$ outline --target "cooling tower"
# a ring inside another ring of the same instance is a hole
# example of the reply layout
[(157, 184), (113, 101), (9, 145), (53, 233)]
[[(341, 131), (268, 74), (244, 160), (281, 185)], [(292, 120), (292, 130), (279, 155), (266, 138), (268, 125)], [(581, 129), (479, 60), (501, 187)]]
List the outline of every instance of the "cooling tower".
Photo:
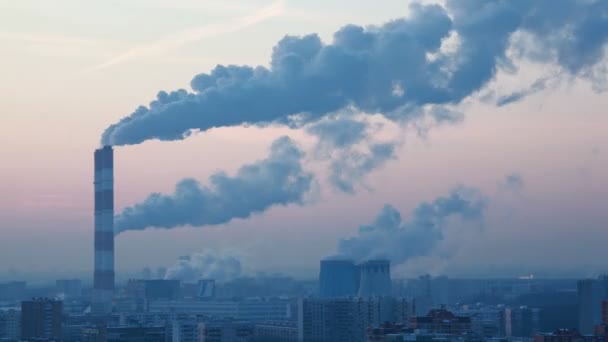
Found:
[(105, 314), (111, 311), (114, 287), (114, 202), (113, 167), (113, 149), (109, 145), (95, 151), (95, 169), (94, 182), (95, 192), (94, 253), (94, 284), (92, 306), (92, 312), (96, 314)]
[(360, 297), (391, 296), (392, 285), (390, 273), (390, 261), (386, 260), (370, 260), (359, 265), (360, 278), (360, 282), (358, 296)]
[(319, 280), (320, 296), (325, 298), (340, 297), (356, 296), (359, 285), (359, 274), (358, 267), (350, 260), (335, 260), (329, 259), (320, 261), (320, 271)]

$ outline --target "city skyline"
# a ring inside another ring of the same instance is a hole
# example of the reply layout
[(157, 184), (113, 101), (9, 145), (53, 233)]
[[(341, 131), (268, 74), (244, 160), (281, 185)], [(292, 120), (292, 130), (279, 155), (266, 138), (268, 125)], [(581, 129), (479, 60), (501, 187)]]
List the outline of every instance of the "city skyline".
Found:
[[(525, 55), (514, 42), (507, 52), (512, 60), (497, 62), (498, 72), (478, 88), (457, 99), (418, 120), (392, 121), (380, 111), (369, 114), (353, 105), (336, 110), (338, 126), (351, 123), (340, 121), (346, 113), (367, 125), (365, 143), (389, 144), (393, 149), (376, 162), (341, 170), (339, 182), (332, 178), (333, 162), (356, 154), (333, 139), (328, 147), (318, 142), (332, 125), (323, 126), (323, 118), (303, 125), (249, 125), (246, 120), (169, 142), (152, 139), (137, 145), (115, 147), (116, 214), (145, 200), (152, 193), (171, 195), (181, 179), (195, 178), (201, 192), (231, 208), (231, 198), (209, 185), (220, 178), (224, 184), (257, 183), (247, 170), (252, 165), (264, 175), (277, 161), (293, 172), (283, 175), (288, 183), (297, 175), (306, 185), (290, 189), (288, 196), (238, 215), (227, 214), (209, 222), (196, 216), (166, 224), (168, 229), (146, 229), (151, 224), (123, 228), (116, 237), (116, 273), (132, 273), (146, 267), (171, 267), (182, 255), (204, 255), (239, 260), (244, 273), (278, 272), (303, 278), (316, 278), (319, 260), (345, 251), (342, 239), (363, 243), (389, 242), (377, 236), (359, 235), (359, 227), (382, 228), (382, 213), (401, 216), (394, 229), (408, 229), (430, 218), (440, 232), (429, 244), (419, 234), (404, 235), (404, 241), (425, 241), (425, 249), (406, 256), (394, 256), (394, 277), (414, 277), (426, 273), (456, 277), (514, 277), (531, 274), (547, 277), (586, 277), (608, 272), (604, 263), (608, 216), (603, 208), (608, 201), (608, 119), (606, 113), (604, 36), (597, 58), (583, 72), (569, 70), (571, 63)], [(318, 33), (325, 47), (333, 43), (332, 34), (348, 24), (380, 26), (391, 20), (414, 16), (410, 1), (388, 1), (379, 9), (367, 1), (325, 3), (284, 1), (182, 2), (180, 6), (160, 1), (127, 1), (122, 9), (96, 3), (94, 14), (71, 0), (43, 7), (33, 0), (10, 4), (0, 17), (3, 23), (0, 52), (7, 56), (0, 69), (6, 76), (0, 83), (4, 96), (0, 103), (0, 152), (4, 159), (0, 174), (4, 194), (0, 198), (0, 251), (0, 277), (11, 277), (12, 272), (66, 274), (91, 271), (93, 263), (93, 150), (99, 147), (103, 131), (161, 92), (187, 88), (195, 75), (211, 73), (215, 65), (261, 65), (269, 69), (273, 47), (285, 36)], [(477, 195), (470, 206), (477, 211), (471, 223), (468, 210), (425, 216), (416, 210), (427, 205), (440, 207), (457, 189), (468, 189)], [(410, 96), (408, 87), (393, 83), (394, 97)], [(266, 184), (274, 184), (278, 178), (271, 172)], [(302, 153), (294, 160), (287, 156), (296, 149)], [(123, 34), (130, 21), (141, 23)], [(370, 250), (365, 258), (380, 256)], [(352, 139), (348, 134), (330, 138)]]

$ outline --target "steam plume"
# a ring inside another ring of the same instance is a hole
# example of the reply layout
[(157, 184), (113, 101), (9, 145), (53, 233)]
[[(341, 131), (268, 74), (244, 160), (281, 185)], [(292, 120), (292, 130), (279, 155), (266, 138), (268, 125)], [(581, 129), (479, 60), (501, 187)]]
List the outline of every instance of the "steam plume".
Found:
[(175, 227), (188, 225), (201, 226), (226, 223), (235, 218), (247, 218), (255, 213), (262, 212), (275, 205), (286, 205), (296, 203), (303, 203), (305, 195), (309, 192), (314, 177), (302, 169), (301, 162), (304, 153), (287, 137), (281, 137), (272, 144), (270, 154), (268, 158), (240, 168), (234, 177), (223, 173), (218, 173), (211, 176), (209, 186), (203, 186), (193, 179), (186, 179), (177, 184), (175, 193), (171, 195), (156, 193), (151, 195), (144, 201), (126, 209), (115, 218), (115, 230), (116, 234), (129, 230), (141, 230), (151, 227), (171, 229)]
[(409, 221), (404, 222), (398, 210), (389, 204), (385, 206), (372, 224), (360, 226), (357, 236), (339, 241), (338, 246), (338, 256), (350, 258), (359, 261), (378, 257), (390, 259), (395, 264), (403, 263), (411, 258), (429, 255), (437, 244), (443, 239), (445, 229), (449, 228), (448, 220), (452, 217), (457, 217), (461, 219), (467, 224), (478, 224), (483, 220), (486, 203), (480, 193), (474, 189), (461, 187), (451, 191), (446, 197), (440, 197), (429, 203), (423, 203), (414, 209)]
[[(608, 2), (601, 0), (448, 0), (445, 8), (438, 5), (411, 5), (411, 17), (393, 21), (378, 27), (345, 26), (335, 33), (332, 44), (323, 44), (317, 34), (300, 37), (286, 36), (274, 47), (270, 67), (228, 66), (218, 65), (213, 71), (195, 76), (191, 82), (192, 92), (182, 89), (171, 92), (161, 91), (148, 107), (141, 107), (106, 130), (101, 138), (104, 145), (138, 144), (150, 139), (171, 140), (183, 139), (193, 130), (206, 131), (210, 128), (274, 122), (287, 123), (293, 115), (301, 115), (299, 122), (310, 122), (350, 105), (366, 113), (380, 113), (401, 121), (407, 113), (398, 110), (404, 106), (457, 103), (481, 88), (493, 78), (500, 65), (513, 65), (506, 52), (512, 46), (519, 52), (518, 57), (560, 65), (566, 74), (587, 76), (593, 73), (594, 67), (603, 61), (605, 44), (608, 38)], [(454, 49), (441, 49), (447, 38), (453, 38), (457, 43)], [(516, 31), (530, 38), (519, 42), (511, 39)], [(515, 101), (522, 96), (515, 96), (500, 102), (505, 103)]]
[(206, 253), (195, 253), (191, 255), (180, 257), (176, 263), (168, 269), (164, 279), (173, 280), (180, 280), (184, 282), (195, 282), (201, 279), (213, 279), (220, 282), (230, 281), (241, 276), (242, 272), (242, 267), (239, 258), (235, 256), (219, 256), (208, 252)]
[(366, 118), (351, 116), (341, 115), (336, 117), (328, 117), (311, 124), (306, 128), (308, 133), (317, 137), (318, 141), (316, 148), (317, 159), (330, 161), (330, 173), (328, 179), (333, 187), (343, 192), (354, 193), (356, 185), (375, 169), (381, 167), (389, 160), (395, 157), (395, 150), (399, 142), (394, 140), (382, 141), (375, 140), (374, 127), (382, 129), (382, 124), (372, 124)]

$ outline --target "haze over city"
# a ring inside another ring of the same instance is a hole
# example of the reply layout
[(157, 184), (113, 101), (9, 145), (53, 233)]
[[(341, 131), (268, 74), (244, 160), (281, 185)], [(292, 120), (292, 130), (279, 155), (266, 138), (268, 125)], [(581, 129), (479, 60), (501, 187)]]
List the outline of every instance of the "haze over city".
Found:
[[(444, 238), (426, 254), (407, 261), (399, 271), (412, 276), (424, 269), (437, 274), (476, 276), (511, 276), (534, 273), (552, 277), (593, 275), (605, 271), (606, 206), (608, 181), (606, 116), (604, 36), (590, 43), (589, 52), (574, 50), (579, 42), (560, 41), (557, 33), (549, 45), (547, 56), (539, 56), (539, 43), (524, 34), (525, 28), (513, 35), (486, 78), (449, 101), (419, 100), (407, 84), (408, 62), (401, 68), (388, 64), (407, 78), (395, 82), (397, 94), (414, 96), (392, 106), (348, 102), (321, 110), (334, 121), (345, 118), (370, 125), (364, 138), (338, 145), (313, 129), (315, 119), (287, 129), (286, 121), (265, 120), (258, 126), (253, 115), (239, 113), (244, 121), (226, 124), (210, 123), (212, 129), (167, 143), (154, 139), (116, 149), (116, 213), (146, 198), (151, 192), (170, 193), (182, 178), (192, 178), (207, 186), (211, 175), (222, 170), (231, 176), (242, 166), (265, 158), (272, 141), (286, 134), (305, 152), (301, 167), (314, 178), (296, 201), (271, 205), (246, 218), (227, 219), (200, 229), (185, 223), (183, 228), (126, 232), (116, 238), (116, 269), (131, 272), (146, 266), (170, 266), (179, 256), (194, 253), (238, 254), (248, 272), (278, 272), (305, 277), (314, 276), (316, 260), (335, 252), (338, 240), (355, 236), (359, 226), (371, 223), (385, 204), (391, 204), (407, 221), (418, 203), (430, 202), (461, 186), (477, 189), (486, 200), (481, 227), (466, 225), (446, 228)], [(47, 3), (25, 1), (3, 4), (2, 19), (2, 135), (2, 190), (0, 211), (3, 278), (13, 271), (28, 277), (38, 272), (85, 273), (92, 263), (92, 150), (99, 147), (102, 132), (141, 104), (147, 104), (161, 90), (189, 89), (192, 76), (213, 71), (216, 64), (270, 67), (273, 48), (285, 35), (298, 36), (316, 33), (324, 46), (333, 43), (332, 34), (350, 24), (379, 28), (385, 23), (421, 11), (410, 2), (388, 0), (378, 6), (366, 1), (300, 2), (247, 1), (209, 2), (186, 1), (175, 4), (163, 1), (82, 4), (70, 1)], [(352, 151), (364, 151), (360, 158), (370, 157), (369, 147), (379, 142), (390, 144), (388, 153), (358, 172)], [(449, 31), (438, 47), (428, 47), (426, 54), (448, 54), (458, 50), (458, 40)], [(332, 182), (333, 162), (351, 156), (340, 177), (343, 184)], [(304, 114), (316, 99), (303, 97), (308, 103), (285, 115)], [(413, 114), (423, 110), (445, 110), (449, 117)], [(402, 111), (401, 117), (391, 122), (381, 115), (384, 106), (387, 112)], [(554, 8), (546, 14), (559, 20), (561, 13)], [(435, 109), (415, 106), (439, 102)], [(567, 58), (580, 59), (580, 65), (572, 66)], [(512, 94), (518, 95), (503, 103), (499, 100)], [(338, 129), (359, 129), (343, 125)]]
[[(472, 276), (512, 276), (536, 272), (552, 277), (598, 274), (605, 270), (606, 211), (608, 162), (604, 153), (608, 145), (603, 55), (573, 72), (556, 57), (536, 58), (534, 42), (522, 47), (512, 43), (489, 80), (446, 106), (458, 116), (450, 120), (405, 119), (397, 124), (366, 115), (357, 106), (329, 111), (335, 118), (357, 116), (358, 123), (374, 119), (387, 127), (374, 129), (365, 140), (390, 142), (395, 151), (365, 172), (347, 174), (348, 190), (331, 183), (332, 162), (353, 151), (353, 146), (315, 145), (315, 132), (302, 125), (289, 129), (282, 123), (265, 122), (263, 126), (230, 124), (169, 142), (150, 141), (116, 149), (116, 212), (142, 200), (151, 192), (171, 193), (181, 178), (193, 178), (207, 185), (209, 176), (221, 170), (233, 175), (240, 166), (265, 158), (272, 140), (286, 134), (303, 147), (306, 156), (302, 168), (314, 173), (314, 183), (298, 203), (272, 206), (245, 219), (236, 219), (207, 227), (126, 232), (116, 239), (117, 270), (132, 271), (146, 266), (171, 265), (180, 255), (203, 252), (240, 255), (247, 270), (313, 276), (315, 260), (333, 253), (338, 240), (356, 235), (358, 226), (372, 222), (386, 202), (394, 206), (406, 220), (419, 203), (428, 202), (461, 185), (477, 189), (487, 201), (482, 227), (464, 226), (446, 229), (446, 236), (428, 254), (407, 263), (402, 271), (409, 276), (429, 266), (432, 272)], [(193, 75), (210, 72), (216, 65), (269, 65), (274, 45), (286, 35), (318, 34), (324, 44), (332, 44), (332, 34), (346, 25), (381, 25), (388, 21), (413, 15), (408, 1), (385, 1), (380, 7), (364, 1), (356, 2), (186, 2), (175, 5), (162, 1), (86, 5), (68, 1), (51, 4), (25, 1), (3, 5), (2, 61), (2, 181), (1, 216), (3, 257), (0, 268), (10, 272), (84, 272), (92, 264), (91, 237), (92, 216), (91, 151), (100, 145), (100, 132), (141, 104), (145, 104), (161, 90), (187, 89)], [(505, 105), (496, 106), (498, 97), (533, 89), (540, 79), (547, 85)], [(444, 39), (442, 49), (449, 50), (455, 39)]]
[(216, 341), (220, 342), (289, 341), (608, 341), (608, 113), (608, 0), (226, 0), (51, 1), (21, 0), (0, 2), (0, 341)]

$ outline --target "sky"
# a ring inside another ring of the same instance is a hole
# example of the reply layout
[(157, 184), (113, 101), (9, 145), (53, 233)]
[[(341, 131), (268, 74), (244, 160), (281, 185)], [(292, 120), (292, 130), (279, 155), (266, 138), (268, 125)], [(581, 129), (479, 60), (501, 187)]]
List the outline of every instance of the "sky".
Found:
[[(199, 253), (238, 254), (245, 270), (279, 272), (300, 277), (317, 277), (319, 260), (335, 253), (338, 240), (356, 236), (359, 226), (372, 223), (385, 204), (390, 203), (406, 221), (420, 203), (433, 201), (461, 185), (477, 189), (487, 201), (482, 223), (457, 222), (444, 229), (443, 237), (427, 254), (394, 266), (394, 275), (413, 276), (427, 273), (454, 276), (515, 276), (532, 273), (547, 277), (592, 276), (606, 271), (608, 231), (608, 115), (608, 96), (588, 77), (552, 78), (559, 65), (515, 59), (516, 71), (500, 69), (489, 83), (451, 108), (464, 116), (451, 122), (390, 127), (375, 134), (397, 139), (395, 155), (357, 183), (352, 193), (337, 190), (329, 184), (327, 163), (310, 161), (302, 165), (319, 179), (301, 203), (275, 207), (247, 218), (213, 226), (127, 231), (116, 237), (116, 268), (119, 276), (148, 267), (171, 266), (180, 255)], [(265, 0), (197, 1), (140, 0), (87, 2), (72, 0), (44, 1), (0, 1), (0, 187), (0, 277), (30, 277), (34, 274), (93, 274), (93, 154), (105, 129), (155, 97), (159, 90), (189, 89), (193, 75), (210, 72), (217, 64), (269, 66), (274, 45), (285, 36), (318, 33), (323, 43), (331, 43), (333, 33), (348, 24), (375, 25), (410, 15), (410, 1), (400, 0), (351, 0), (274, 2)], [(244, 165), (266, 158), (272, 142), (286, 134), (299, 143), (309, 156), (314, 156), (314, 140), (304, 129), (275, 125), (215, 128), (182, 140), (163, 142), (155, 140), (115, 148), (116, 213), (145, 199), (152, 192), (171, 193), (178, 181), (189, 176), (204, 184), (219, 170), (231, 175)], [(551, 79), (551, 84), (518, 101), (500, 107), (486, 100), (488, 93), (506, 94), (530, 88), (536, 79)]]

